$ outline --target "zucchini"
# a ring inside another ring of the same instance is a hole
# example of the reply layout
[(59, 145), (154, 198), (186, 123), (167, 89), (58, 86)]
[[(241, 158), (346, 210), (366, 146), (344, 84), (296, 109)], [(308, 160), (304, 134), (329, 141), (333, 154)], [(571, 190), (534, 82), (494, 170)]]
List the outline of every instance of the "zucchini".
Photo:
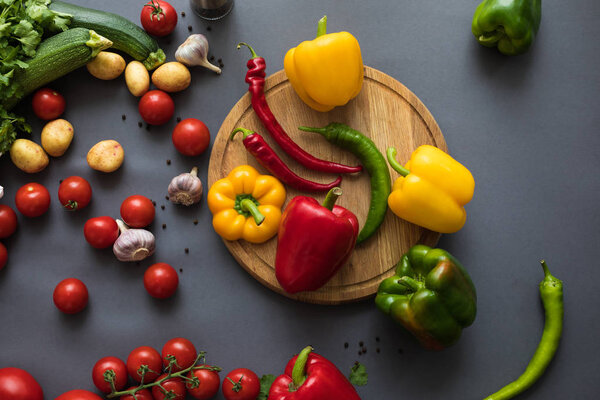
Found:
[(14, 77), (14, 81), (18, 86), (18, 94), (2, 103), (8, 111), (17, 104), (19, 100), (38, 88), (51, 82), (88, 63), (101, 51), (111, 46), (113, 42), (91, 30), (82, 28), (74, 28), (55, 35), (44, 40), (39, 46), (34, 57), (27, 60), (28, 68), (19, 71)]
[(70, 28), (78, 28), (78, 27), (90, 29), (107, 38), (113, 42), (112, 48), (125, 52), (135, 59), (142, 62), (148, 70), (152, 70), (165, 62), (165, 55), (162, 49), (160, 49), (156, 41), (137, 25), (125, 18), (116, 14), (87, 8), (60, 1), (53, 1), (49, 7), (51, 10), (62, 13), (69, 14), (71, 18)]

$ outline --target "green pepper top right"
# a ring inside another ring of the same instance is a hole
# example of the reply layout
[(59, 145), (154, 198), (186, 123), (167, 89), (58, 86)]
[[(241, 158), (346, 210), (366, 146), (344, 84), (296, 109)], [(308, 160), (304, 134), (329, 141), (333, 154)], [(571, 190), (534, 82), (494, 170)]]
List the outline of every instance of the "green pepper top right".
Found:
[(497, 47), (500, 52), (506, 55), (518, 55), (526, 52), (533, 42), (538, 31), (541, 19), (541, 0), (484, 0), (476, 9), (472, 22), (472, 32), (480, 44), (487, 47)]

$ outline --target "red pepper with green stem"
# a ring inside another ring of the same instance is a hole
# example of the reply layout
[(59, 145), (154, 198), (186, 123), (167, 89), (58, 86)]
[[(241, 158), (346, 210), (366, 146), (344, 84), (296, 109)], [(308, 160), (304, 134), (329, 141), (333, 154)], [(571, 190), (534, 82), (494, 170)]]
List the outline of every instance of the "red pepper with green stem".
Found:
[(237, 48), (240, 49), (242, 45), (247, 46), (250, 50), (252, 57), (248, 60), (247, 65), (248, 70), (245, 80), (249, 85), (249, 91), (251, 94), (251, 100), (253, 108), (261, 121), (273, 138), (284, 151), (294, 159), (307, 168), (323, 172), (332, 173), (356, 173), (362, 171), (362, 166), (349, 166), (316, 158), (301, 148), (292, 140), (281, 126), (271, 111), (266, 101), (264, 93), (266, 64), (264, 58), (258, 56), (252, 47), (243, 42), (238, 44)]

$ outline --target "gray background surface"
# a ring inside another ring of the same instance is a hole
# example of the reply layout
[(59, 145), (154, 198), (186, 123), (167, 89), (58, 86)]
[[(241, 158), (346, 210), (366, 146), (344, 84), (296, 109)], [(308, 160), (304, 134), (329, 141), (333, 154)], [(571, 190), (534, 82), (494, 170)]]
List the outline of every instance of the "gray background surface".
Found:
[[(211, 227), (211, 215), (205, 204), (185, 209), (168, 204), (163, 197), (170, 178), (198, 164), (202, 181), (206, 182), (209, 152), (195, 159), (178, 155), (169, 138), (176, 121), (149, 130), (138, 128), (137, 100), (129, 94), (122, 79), (102, 83), (82, 69), (53, 84), (67, 99), (66, 117), (77, 131), (71, 148), (41, 173), (30, 176), (16, 169), (7, 157), (0, 158), (0, 182), (7, 194), (0, 202), (14, 206), (14, 194), (21, 185), (34, 180), (47, 186), (52, 196), (51, 210), (37, 220), (19, 216), (19, 231), (5, 243), (9, 250), (9, 264), (0, 274), (0, 366), (19, 366), (31, 372), (43, 386), (47, 400), (74, 388), (95, 390), (89, 372), (98, 358), (112, 354), (125, 360), (130, 350), (145, 344), (160, 349), (169, 338), (181, 336), (191, 339), (199, 349), (208, 351), (208, 361), (228, 371), (237, 367), (250, 367), (258, 373), (281, 373), (289, 357), (309, 343), (346, 372), (356, 359), (367, 365), (370, 384), (358, 389), (363, 399), (480, 399), (517, 377), (526, 366), (540, 338), (544, 319), (537, 286), (543, 276), (538, 260), (544, 256), (554, 274), (565, 282), (565, 330), (560, 348), (542, 380), (520, 399), (588, 399), (600, 397), (599, 368), (600, 295), (598, 281), (600, 136), (599, 69), (600, 1), (545, 2), (539, 37), (528, 55), (510, 58), (476, 44), (469, 28), (477, 1), (316, 1), (238, 1), (231, 15), (219, 22), (207, 23), (192, 15), (186, 0), (171, 1), (178, 11), (186, 11), (172, 36), (159, 42), (170, 57), (188, 34), (188, 25), (209, 38), (211, 53), (226, 64), (221, 77), (201, 68), (193, 69), (193, 87), (174, 96), (177, 116), (202, 118), (214, 136), (231, 107), (248, 89), (244, 81), (247, 52), (237, 52), (234, 44), (244, 39), (267, 59), (269, 74), (281, 69), (285, 50), (314, 35), (316, 21), (324, 14), (329, 15), (329, 31), (350, 30), (360, 41), (365, 63), (395, 77), (415, 93), (432, 112), (444, 134), (451, 154), (471, 170), (476, 180), (475, 198), (468, 206), (468, 223), (459, 233), (443, 236), (439, 244), (459, 258), (470, 272), (478, 291), (478, 317), (455, 346), (439, 353), (424, 351), (410, 336), (375, 308), (371, 301), (335, 307), (304, 304), (279, 296), (259, 284), (235, 262)], [(96, 251), (85, 242), (81, 229), (88, 218), (101, 215), (117, 216), (122, 199), (137, 192), (158, 201), (157, 214), (151, 229), (157, 236), (157, 253), (140, 266), (119, 263), (110, 250)], [(177, 295), (166, 301), (152, 300), (142, 286), (144, 267), (161, 260), (183, 270)], [(63, 315), (52, 305), (52, 290), (60, 280), (72, 276), (82, 279), (88, 286), (91, 301), (86, 311), (74, 316)], [(88, 169), (84, 155), (95, 142), (111, 137), (124, 144), (126, 163), (115, 173), (104, 175)], [(79, 213), (66, 213), (58, 207), (57, 191), (60, 179), (77, 174), (90, 180), (95, 194), (91, 205)], [(138, 23), (142, 1), (82, 1), (77, 3), (116, 12)], [(38, 141), (42, 123), (34, 117), (26, 101), (20, 108), (34, 126), (33, 139)], [(358, 356), (360, 340), (367, 346), (367, 354)]]

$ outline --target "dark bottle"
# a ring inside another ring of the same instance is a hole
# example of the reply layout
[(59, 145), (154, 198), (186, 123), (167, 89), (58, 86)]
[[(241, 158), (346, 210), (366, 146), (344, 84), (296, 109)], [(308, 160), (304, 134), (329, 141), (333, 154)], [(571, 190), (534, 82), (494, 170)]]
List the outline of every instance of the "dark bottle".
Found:
[(217, 20), (222, 18), (229, 14), (232, 9), (234, 4), (234, 0), (190, 0), (190, 5), (193, 11), (199, 16), (207, 20)]

